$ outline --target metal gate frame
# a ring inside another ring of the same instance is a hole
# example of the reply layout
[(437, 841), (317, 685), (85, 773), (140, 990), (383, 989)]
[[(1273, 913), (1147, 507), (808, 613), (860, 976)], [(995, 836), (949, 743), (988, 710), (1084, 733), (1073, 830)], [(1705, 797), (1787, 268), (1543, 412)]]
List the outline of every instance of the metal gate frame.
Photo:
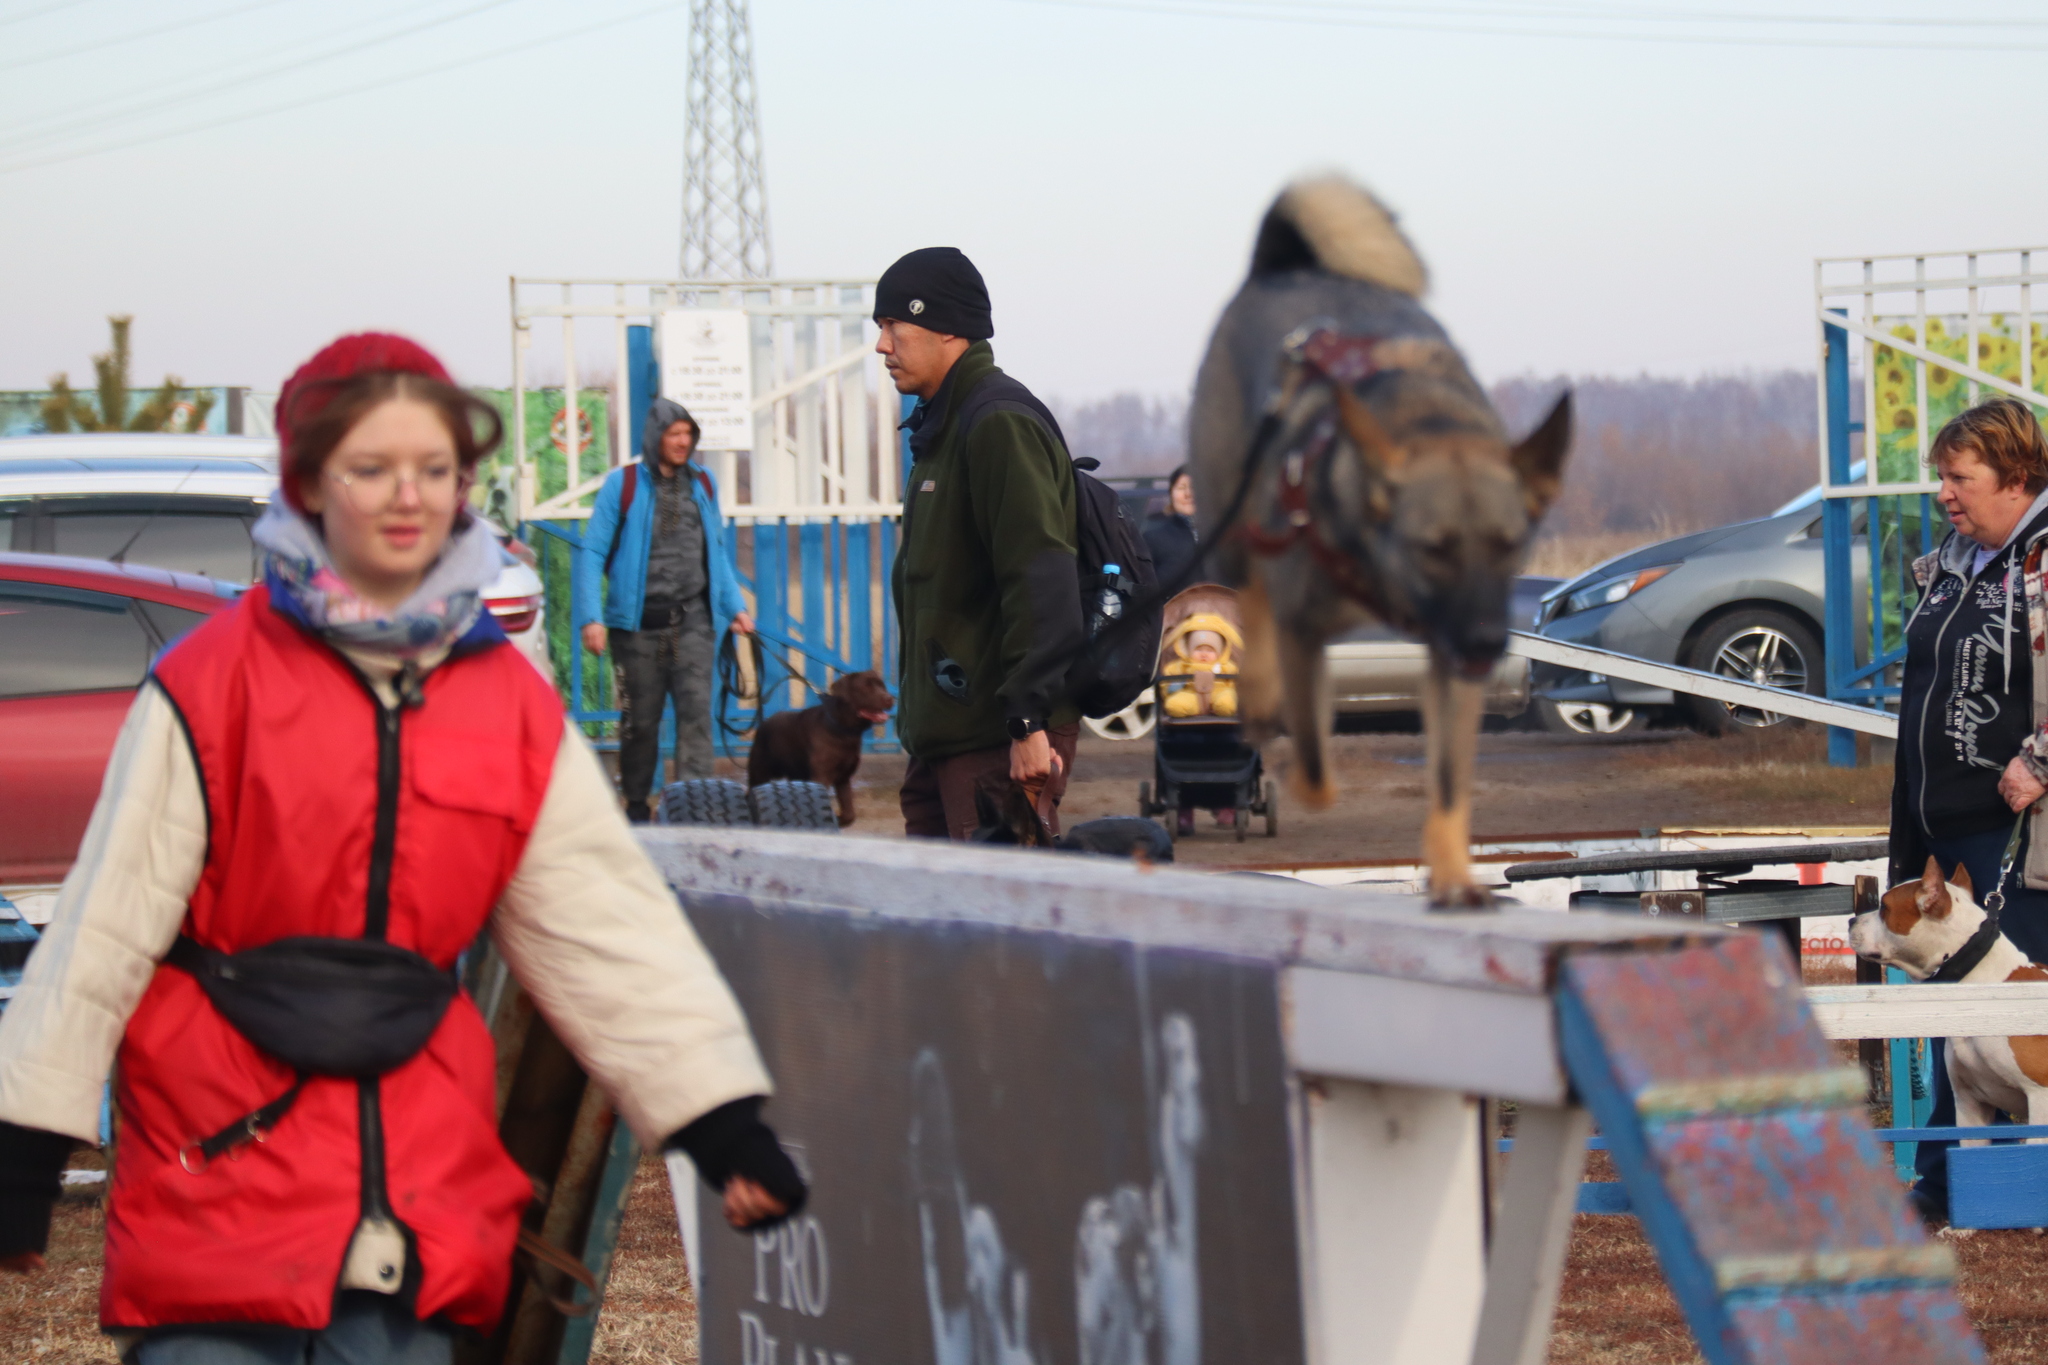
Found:
[[(755, 437), (751, 451), (706, 451), (754, 614), (770, 653), (788, 666), (790, 681), (764, 696), (760, 716), (808, 704), (837, 674), (871, 669), (895, 677), (896, 627), (887, 581), (900, 523), (904, 454), (896, 429), (902, 407), (873, 348), (872, 279), (705, 281), (534, 279), (513, 277), (510, 286), (513, 343), (512, 436), (518, 515), (525, 528), (580, 549), (591, 500), (608, 472), (637, 450), (648, 405), (659, 392), (658, 323), (663, 313), (689, 309), (738, 310), (751, 315)], [(565, 408), (573, 411), (579, 384), (575, 318), (613, 319), (610, 455), (605, 472), (545, 498), (524, 436), (535, 324), (559, 325)], [(584, 654), (572, 636), (565, 696), (573, 719), (591, 725), (617, 721), (620, 712), (608, 705), (608, 666), (599, 661), (599, 705), (587, 705)], [(566, 587), (549, 582), (549, 612), (569, 610)], [(893, 719), (869, 748), (897, 748)], [(719, 733), (720, 753), (743, 752)], [(738, 706), (745, 720), (757, 719), (752, 707)]]
[[(2048, 273), (2036, 268), (2036, 256), (2048, 257), (2048, 247), (1816, 259), (1814, 270), (1816, 319), (1818, 324), (1818, 403), (1826, 597), (1824, 619), (1826, 696), (1835, 701), (1886, 709), (1901, 689), (1887, 674), (1904, 659), (1904, 639), (1888, 629), (1885, 606), (1888, 587), (1902, 604), (1910, 592), (1910, 560), (1934, 547), (1932, 494), (1940, 484), (1926, 461), (1933, 433), (1929, 419), (1929, 369), (1961, 377), (1973, 404), (1988, 390), (2048, 407), (2048, 398), (2033, 387), (2043, 377), (2034, 363), (2034, 284), (2048, 284)], [(1874, 357), (1881, 346), (1911, 362), (1918, 478), (1884, 480), (1876, 437), (1878, 385)], [(2017, 385), (1979, 367), (1986, 322), (2009, 312), (2017, 317), (2020, 375)], [(1967, 324), (1964, 360), (1944, 355), (1929, 345), (1929, 294), (1962, 296)], [(1868, 604), (1855, 600), (1853, 500), (1864, 500), (1865, 518), (1868, 561)], [(1855, 766), (1855, 730), (1835, 725), (1829, 732), (1829, 761), (1836, 766)], [(1858, 339), (1864, 419), (1852, 420), (1852, 336)], [(1909, 553), (1903, 533), (1907, 507), (1917, 511), (1918, 547)], [(1880, 298), (1909, 296), (1912, 306), (1904, 312), (1880, 312)], [(1887, 515), (1897, 518), (1901, 536), (1890, 546), (1881, 528)], [(1897, 336), (1885, 326), (1910, 316), (1913, 335)], [(1991, 310), (1988, 303), (2016, 293), (2017, 308)], [(1867, 640), (1857, 631), (1856, 612), (1868, 605)], [(1851, 437), (1863, 436), (1860, 474)]]

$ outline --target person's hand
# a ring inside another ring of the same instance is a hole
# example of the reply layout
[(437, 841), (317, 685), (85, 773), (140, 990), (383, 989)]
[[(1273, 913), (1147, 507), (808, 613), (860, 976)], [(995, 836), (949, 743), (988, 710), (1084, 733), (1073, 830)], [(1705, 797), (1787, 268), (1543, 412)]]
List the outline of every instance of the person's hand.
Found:
[(582, 629), (582, 638), (585, 648), (591, 653), (601, 655), (605, 652), (608, 641), (607, 628), (600, 622), (589, 622)]
[(754, 623), (750, 613), (742, 611), (734, 615), (731, 622), (731, 630), (740, 635), (751, 635), (754, 631)]
[(765, 1220), (780, 1217), (787, 1212), (787, 1206), (770, 1194), (760, 1185), (744, 1176), (734, 1175), (728, 1180), (723, 1193), (723, 1211), (726, 1221), (735, 1229), (744, 1231)]
[(1010, 775), (1013, 780), (1023, 783), (1043, 781), (1055, 770), (1057, 761), (1045, 731), (1039, 730), (1020, 740), (1013, 740), (1010, 752)]
[(43, 1256), (38, 1252), (28, 1251), (0, 1258), (0, 1270), (23, 1274), (32, 1274), (45, 1268), (46, 1264)]
[(2048, 794), (2048, 787), (2037, 779), (2024, 757), (2016, 756), (2008, 764), (1998, 783), (1998, 791), (2013, 812), (2023, 811)]

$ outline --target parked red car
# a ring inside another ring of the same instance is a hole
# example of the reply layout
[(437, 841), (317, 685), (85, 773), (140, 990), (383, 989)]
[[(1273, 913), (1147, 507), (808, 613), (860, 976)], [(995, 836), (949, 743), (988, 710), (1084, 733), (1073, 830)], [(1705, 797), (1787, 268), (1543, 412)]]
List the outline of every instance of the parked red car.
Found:
[(0, 553), (0, 887), (61, 881), (73, 862), (101, 786), (102, 774), (133, 696), (157, 652), (207, 617), (231, 606), (240, 589), (197, 575), (72, 557)]

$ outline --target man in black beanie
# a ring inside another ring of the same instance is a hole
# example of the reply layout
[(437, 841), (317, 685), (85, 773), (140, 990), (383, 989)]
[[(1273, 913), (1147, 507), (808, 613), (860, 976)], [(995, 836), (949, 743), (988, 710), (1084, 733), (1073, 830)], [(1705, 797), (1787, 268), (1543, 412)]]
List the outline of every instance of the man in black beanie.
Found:
[(1071, 461), (1050, 411), (993, 362), (991, 305), (981, 274), (957, 248), (935, 247), (910, 252), (885, 271), (876, 288), (877, 348), (897, 389), (921, 400), (905, 423), (914, 462), (906, 488), (901, 544), (892, 575), (901, 636), (898, 729), (910, 759), (900, 797), (908, 835), (964, 839), (978, 827), (977, 792), (1003, 810), (1009, 784), (1020, 786), (1056, 833), (1057, 805), (1071, 774), (1080, 713), (1063, 691), (1066, 667), (1084, 643), (1076, 564), (1076, 494)]

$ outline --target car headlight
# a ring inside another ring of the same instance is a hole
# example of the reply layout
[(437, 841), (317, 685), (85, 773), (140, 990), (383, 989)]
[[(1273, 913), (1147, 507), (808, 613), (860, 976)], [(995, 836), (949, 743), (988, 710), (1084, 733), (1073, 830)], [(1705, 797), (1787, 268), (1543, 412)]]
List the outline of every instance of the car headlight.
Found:
[(1652, 567), (1619, 575), (1602, 580), (1567, 597), (1557, 615), (1564, 616), (1619, 602), (1672, 572), (1677, 564)]

